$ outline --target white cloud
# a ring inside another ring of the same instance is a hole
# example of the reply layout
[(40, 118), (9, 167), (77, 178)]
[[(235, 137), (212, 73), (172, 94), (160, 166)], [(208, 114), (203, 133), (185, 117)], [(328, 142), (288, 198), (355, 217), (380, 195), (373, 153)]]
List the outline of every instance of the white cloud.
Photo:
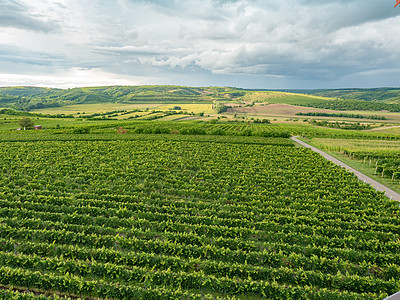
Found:
[(136, 85), (149, 84), (152, 79), (143, 77), (143, 78), (132, 76), (121, 76), (95, 69), (89, 70), (73, 68), (65, 72), (60, 72), (56, 74), (43, 75), (35, 74), (24, 74), (0, 73), (0, 86), (26, 86), (24, 85), (32, 86), (51, 87), (66, 88), (92, 86), (119, 85)]
[[(46, 73), (58, 74), (70, 84), (73, 80), (70, 70), (85, 68), (104, 72), (102, 83), (113, 72), (116, 78), (126, 78), (130, 82), (132, 76), (165, 82), (164, 75), (171, 79), (204, 76), (207, 71), (210, 85), (217, 84), (221, 74), (235, 82), (239, 75), (247, 82), (265, 84), (265, 78), (280, 78), (284, 84), (300, 84), (305, 81), (318, 82), (320, 86), (354, 76), (368, 72), (382, 75), (381, 69), (396, 68), (400, 55), (396, 50), (400, 45), (400, 38), (396, 29), (400, 27), (400, 10), (393, 9), (393, 1), (360, 0), (332, 1), (302, 0), (285, 1), (259, 0), (182, 0), (157, 1), (152, 0), (120, 0), (116, 1), (96, 0), (0, 0), (0, 7), (6, 8), (0, 13), (0, 71), (4, 74), (17, 74), (38, 79), (38, 74), (46, 78)], [(83, 78), (78, 77), (75, 84), (80, 84)], [(185, 77), (179, 76), (185, 70)], [(85, 76), (94, 76), (93, 72)], [(181, 84), (186, 82), (169, 82)]]

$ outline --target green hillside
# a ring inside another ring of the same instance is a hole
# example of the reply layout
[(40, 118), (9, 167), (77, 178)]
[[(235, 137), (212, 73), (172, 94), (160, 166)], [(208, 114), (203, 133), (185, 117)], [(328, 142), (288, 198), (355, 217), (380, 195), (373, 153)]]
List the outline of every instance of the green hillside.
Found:
[(342, 111), (379, 111), (400, 112), (400, 89), (374, 89), (362, 90), (358, 89), (346, 90), (304, 90), (282, 91), (265, 91), (247, 90), (230, 87), (191, 87), (167, 85), (150, 85), (148, 86), (112, 86), (59, 89), (32, 87), (8, 87), (0, 88), (0, 108), (10, 108), (27, 111), (35, 109), (81, 104), (112, 103), (132, 104), (137, 103), (210, 103), (217, 102), (224, 103), (229, 102), (248, 103), (263, 103), (286, 104)]
[(383, 88), (361, 89), (352, 88), (350, 89), (325, 89), (303, 90), (290, 90), (290, 92), (297, 93), (307, 94), (325, 97), (345, 99), (350, 99), (368, 101), (373, 101), (389, 103), (400, 103), (400, 88)]
[(28, 110), (40, 108), (61, 106), (77, 104), (102, 103), (122, 103), (145, 102), (177, 102), (181, 103), (197, 101), (209, 103), (214, 100), (231, 100), (242, 96), (246, 93), (239, 89), (226, 87), (210, 87), (206, 88), (173, 86), (107, 86), (103, 87), (91, 87), (67, 89), (52, 89), (29, 87), (12, 87), (0, 88), (0, 107), (7, 107), (22, 110)]
[(271, 91), (253, 91), (251, 95), (259, 95), (255, 98), (260, 98), (270, 103), (282, 103), (294, 105), (341, 111), (379, 111), (400, 112), (400, 89), (376, 88), (378, 89), (324, 90), (293, 90)]
[(273, 137), (161, 134), (155, 135), (127, 133), (52, 135), (44, 131), (17, 132), (11, 139), (0, 139), (0, 264), (0, 299), (239, 299), (382, 299), (400, 290), (399, 204), (388, 199), (349, 173), (308, 149), (297, 147), (288, 139)]

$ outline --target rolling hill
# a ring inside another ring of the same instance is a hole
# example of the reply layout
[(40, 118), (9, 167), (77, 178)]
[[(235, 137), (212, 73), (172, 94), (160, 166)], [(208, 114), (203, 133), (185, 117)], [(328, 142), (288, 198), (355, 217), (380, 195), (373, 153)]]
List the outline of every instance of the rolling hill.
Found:
[(111, 86), (62, 89), (31, 87), (6, 87), (0, 88), (0, 108), (10, 108), (27, 111), (35, 109), (80, 104), (109, 103), (122, 103), (126, 104), (139, 103), (191, 103), (236, 102), (249, 104), (260, 103), (276, 103), (335, 110), (340, 111), (379, 111), (400, 112), (400, 89), (375, 89), (361, 90), (357, 89), (349, 90), (304, 90), (282, 91), (268, 91), (248, 90), (231, 87), (192, 87), (165, 85), (151, 85), (149, 86)]
[(244, 95), (244, 92), (239, 89), (234, 88), (216, 87), (200, 88), (176, 86), (106, 86), (104, 87), (91, 87), (67, 89), (53, 89), (33, 87), (8, 87), (0, 88), (0, 107), (8, 107), (20, 110), (28, 110), (40, 108), (61, 106), (77, 104), (100, 103), (111, 103), (154, 102), (190, 102), (197, 101), (210, 103), (214, 100), (231, 100)]
[(349, 99), (357, 100), (381, 102), (390, 103), (400, 103), (400, 88), (380, 88), (362, 89), (353, 88), (349, 89), (324, 89), (302, 90), (287, 90), (293, 93), (309, 94), (312, 95), (332, 98)]

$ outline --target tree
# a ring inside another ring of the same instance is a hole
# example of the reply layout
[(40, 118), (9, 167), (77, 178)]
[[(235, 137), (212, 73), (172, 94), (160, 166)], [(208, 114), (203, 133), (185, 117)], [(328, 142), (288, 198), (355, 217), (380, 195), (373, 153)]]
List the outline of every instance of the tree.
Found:
[(28, 129), (32, 129), (34, 128), (34, 124), (32, 120), (30, 118), (26, 117), (25, 117), (21, 119), (20, 118), (19, 123), (20, 127), (24, 129), (24, 130)]
[(214, 110), (219, 114), (227, 111), (228, 107), (225, 106), (224, 103), (220, 102), (216, 102), (214, 106), (213, 107)]

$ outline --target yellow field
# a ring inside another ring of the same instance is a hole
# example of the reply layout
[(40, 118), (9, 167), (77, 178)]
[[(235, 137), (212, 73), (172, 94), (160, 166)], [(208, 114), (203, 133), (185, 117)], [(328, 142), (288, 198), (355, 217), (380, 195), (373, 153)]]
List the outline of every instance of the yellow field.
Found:
[(183, 119), (181, 118), (185, 118), (188, 116), (183, 114), (178, 114), (176, 115), (171, 115), (163, 117), (164, 118), (157, 119), (154, 121), (173, 121)]
[(149, 112), (142, 115), (142, 116), (137, 118), (137, 120), (146, 120), (150, 118), (150, 117), (164, 115), (161, 113), (153, 113)]
[(117, 119), (119, 120), (128, 119), (129, 117), (136, 116), (136, 115), (141, 117), (144, 116), (151, 114), (152, 113), (150, 110), (148, 111), (133, 112), (128, 114), (123, 115), (119, 115), (115, 117), (112, 117)]
[(208, 114), (213, 113), (212, 104), (178, 104), (180, 103), (172, 104), (133, 104), (111, 103), (101, 103), (97, 104), (82, 104), (59, 107), (31, 110), (35, 113), (50, 114), (58, 114), (75, 115), (85, 113), (85, 114), (102, 113), (118, 110), (130, 110), (139, 109), (143, 110), (147, 108), (150, 110), (157, 110), (166, 111), (171, 109), (175, 106), (180, 106), (183, 111), (197, 113), (202, 113)]
[(212, 104), (166, 104), (157, 107), (157, 110), (169, 110), (173, 108), (175, 106), (180, 106), (184, 112), (192, 112), (196, 114), (200, 113), (209, 114), (215, 113), (212, 108)]

